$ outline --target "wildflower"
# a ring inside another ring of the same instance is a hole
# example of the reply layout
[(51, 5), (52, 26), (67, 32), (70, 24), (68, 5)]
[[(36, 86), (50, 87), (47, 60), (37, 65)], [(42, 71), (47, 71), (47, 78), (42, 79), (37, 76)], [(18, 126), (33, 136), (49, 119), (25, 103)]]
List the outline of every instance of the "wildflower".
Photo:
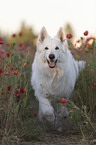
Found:
[(22, 50), (25, 50), (25, 45), (22, 45)]
[(24, 93), (25, 91), (25, 89), (24, 88), (20, 88), (20, 93)]
[(0, 74), (3, 73), (5, 72), (1, 69), (0, 70)]
[(19, 47), (22, 47), (22, 44), (24, 43), (20, 42), (19, 45)]
[(16, 96), (19, 96), (21, 92), (20, 93), (20, 89), (16, 88)]
[(5, 98), (5, 101), (8, 101), (8, 98)]
[(94, 86), (96, 86), (96, 83), (94, 83)]
[(13, 71), (15, 72), (11, 72), (15, 75), (18, 75), (19, 73), (19, 71), (17, 70)]
[(3, 41), (3, 39), (4, 38), (0, 37), (0, 41)]
[(83, 37), (80, 37), (81, 40), (83, 40)]
[(27, 67), (28, 66), (31, 64), (27, 63)]
[(37, 116), (37, 113), (33, 113), (34, 116)]
[(6, 56), (9, 57), (12, 55), (8, 52), (6, 52)]
[(72, 35), (71, 34), (67, 34), (66, 36), (68, 39), (72, 38)]
[(16, 36), (15, 32), (13, 35), (12, 33), (12, 37), (16, 37)]
[(6, 67), (10, 67), (12, 65), (10, 64)]
[(10, 72), (5, 72), (5, 75), (10, 75), (12, 73)]
[(19, 94), (17, 94), (16, 99), (18, 102), (20, 99)]
[(20, 38), (22, 36), (22, 32), (20, 32), (19, 34)]
[(17, 68), (15, 67), (10, 68), (13, 70), (14, 70)]
[(12, 90), (11, 89), (11, 86), (8, 86), (8, 91)]
[(0, 45), (4, 45), (3, 40), (2, 36), (1, 38), (0, 36)]
[(63, 97), (61, 100), (61, 103), (65, 105), (67, 102)]
[(22, 57), (22, 59), (25, 59), (25, 57)]
[(25, 52), (28, 53), (29, 51), (29, 49), (25, 49)]
[(9, 92), (11, 91), (7, 91), (7, 94), (11, 93)]
[(88, 31), (86, 31), (83, 33), (85, 37), (86, 36), (88, 35)]
[(1, 93), (2, 95), (5, 94), (3, 91)]

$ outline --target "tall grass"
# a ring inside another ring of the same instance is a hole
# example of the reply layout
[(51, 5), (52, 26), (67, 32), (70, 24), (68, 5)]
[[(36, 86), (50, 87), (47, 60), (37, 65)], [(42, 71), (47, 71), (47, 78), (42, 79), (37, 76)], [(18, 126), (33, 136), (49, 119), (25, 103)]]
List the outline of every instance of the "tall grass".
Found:
[[(17, 46), (19, 45), (14, 43), (9, 46), (5, 46), (4, 48), (0, 47), (0, 140), (1, 144), (9, 144), (18, 143), (18, 144), (23, 140), (29, 141), (34, 140), (43, 140), (46, 134), (44, 129), (38, 122), (37, 112), (38, 108), (38, 102), (35, 100), (34, 93), (31, 86), (30, 82), (31, 74), (31, 67), (33, 58), (32, 57), (32, 49), (21, 49), (21, 46)], [(79, 54), (74, 54), (74, 57), (79, 60), (80, 59), (86, 60), (86, 66), (85, 70), (81, 72), (78, 79), (71, 99), (68, 104), (68, 108), (70, 113), (70, 119), (71, 119), (77, 123), (80, 130), (83, 136), (83, 137), (87, 137), (88, 134), (90, 134), (90, 138), (96, 134), (96, 50), (95, 52), (96, 47), (94, 43), (94, 50), (92, 53), (90, 50), (86, 53), (85, 51)]]
[(80, 72), (79, 77), (76, 83), (74, 91), (72, 95), (72, 97), (69, 102), (69, 106), (70, 114), (71, 118), (77, 123), (80, 130), (84, 138), (89, 137), (89, 139), (94, 138), (96, 138), (96, 46), (95, 44), (92, 52), (90, 48), (89, 47), (89, 51), (87, 51), (87, 53), (83, 50), (84, 51), (80, 54), (78, 56), (79, 59), (82, 59), (86, 61), (86, 66), (84, 70), (85, 71)]
[(34, 139), (39, 140), (44, 136), (41, 128), (39, 124), (38, 126), (36, 122), (36, 115), (34, 115), (34, 111), (32, 106), (31, 105), (29, 106), (31, 98), (32, 96), (34, 101), (35, 99), (33, 95), (33, 91), (32, 88), (30, 84), (31, 72), (32, 58), (32, 54), (31, 56), (32, 51), (28, 49), (20, 50), (20, 48), (17, 44), (13, 44), (10, 46), (6, 47), (2, 49), (2, 46), (0, 49), (1, 54), (0, 63), (1, 61), (0, 68), (0, 116), (0, 140), (2, 140), (2, 144), (12, 144), (12, 142), (16, 142), (19, 143), (21, 138), (26, 140), (30, 140)]

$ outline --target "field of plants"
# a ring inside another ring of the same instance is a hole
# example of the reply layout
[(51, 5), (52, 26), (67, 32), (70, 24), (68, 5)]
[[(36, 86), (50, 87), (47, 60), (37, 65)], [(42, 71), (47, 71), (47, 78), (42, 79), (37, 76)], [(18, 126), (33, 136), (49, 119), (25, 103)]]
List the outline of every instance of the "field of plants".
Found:
[[(68, 35), (67, 37), (69, 44), (69, 48), (73, 56), (78, 60), (86, 60), (86, 66), (85, 70), (81, 72), (78, 79), (73, 93), (71, 98), (68, 103), (69, 116), (68, 119), (65, 119), (64, 126), (65, 126), (64, 130), (60, 133), (50, 126), (50, 124), (45, 125), (38, 120), (38, 101), (35, 99), (33, 90), (30, 82), (31, 74), (31, 70), (33, 58), (35, 50), (35, 46), (33, 44), (29, 47), (21, 42), (15, 40), (17, 36), (14, 33), (12, 36), (12, 40), (9, 42), (5, 42), (1, 36), (0, 39), (0, 144), (3, 145), (41, 145), (49, 144), (55, 145), (53, 144), (62, 145), (72, 145), (70, 144), (77, 145), (92, 145), (96, 143), (96, 37), (86, 37), (88, 34), (88, 30), (83, 34), (85, 38), (81, 37), (74, 46), (71, 42), (72, 35)], [(23, 33), (18, 33), (18, 40), (22, 38)], [(78, 49), (74, 49), (79, 45), (80, 44)]]

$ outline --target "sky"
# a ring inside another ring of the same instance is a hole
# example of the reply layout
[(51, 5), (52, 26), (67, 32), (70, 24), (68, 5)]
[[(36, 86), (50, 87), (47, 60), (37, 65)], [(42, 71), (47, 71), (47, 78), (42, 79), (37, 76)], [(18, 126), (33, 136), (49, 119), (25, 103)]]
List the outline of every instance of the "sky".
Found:
[(7, 33), (15, 33), (19, 28), (22, 21), (25, 21), (27, 25), (29, 25), (33, 27), (35, 32), (38, 34), (43, 26), (45, 26), (50, 36), (55, 36), (60, 26), (61, 27), (62, 25), (63, 29), (67, 23), (70, 23), (73, 28), (76, 37), (80, 37), (82, 36), (84, 31), (87, 30), (88, 30), (90, 35), (96, 35), (96, 0), (0, 0), (0, 30)]

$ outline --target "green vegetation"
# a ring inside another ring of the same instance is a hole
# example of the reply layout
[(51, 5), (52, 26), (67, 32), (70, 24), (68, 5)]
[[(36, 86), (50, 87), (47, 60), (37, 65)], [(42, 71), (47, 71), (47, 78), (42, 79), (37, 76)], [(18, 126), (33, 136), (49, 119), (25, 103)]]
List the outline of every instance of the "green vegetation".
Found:
[[(0, 142), (2, 145), (17, 144), (23, 144), (21, 143), (25, 141), (28, 142), (35, 140), (36, 141), (44, 141), (47, 131), (44, 125), (41, 124), (38, 119), (38, 101), (35, 99), (31, 84), (30, 85), (31, 71), (31, 67), (33, 59), (33, 53), (35, 49), (35, 47), (34, 46), (30, 47), (27, 48), (28, 44), (28, 40), (25, 39), (25, 35), (27, 35), (27, 31), (26, 29), (24, 37), (24, 41), (22, 41), (23, 33), (22, 31), (22, 36), (18, 36), (21, 38), (12, 38), (12, 40), (8, 38), (9, 42), (7, 42), (7, 46), (0, 46)], [(82, 47), (73, 54), (75, 58), (79, 60), (80, 59), (86, 60), (86, 67), (84, 71), (80, 73), (80, 75), (77, 81), (72, 97), (68, 103), (68, 108), (70, 113), (69, 117), (78, 132), (82, 134), (82, 138), (86, 140), (95, 140), (96, 138), (96, 42), (94, 41), (93, 40), (92, 47), (84, 48), (84, 44), (82, 44)], [(25, 47), (22, 46), (24, 45), (20, 42), (24, 42)], [(21, 30), (23, 31), (23, 27)], [(87, 50), (89, 51), (84, 51)]]

